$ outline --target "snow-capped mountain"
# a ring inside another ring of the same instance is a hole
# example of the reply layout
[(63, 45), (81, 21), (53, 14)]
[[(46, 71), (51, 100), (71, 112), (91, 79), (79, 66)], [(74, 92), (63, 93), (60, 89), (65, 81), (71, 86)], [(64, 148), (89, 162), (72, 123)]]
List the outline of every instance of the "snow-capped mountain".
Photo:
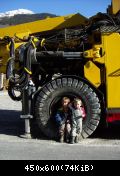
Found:
[(45, 13), (34, 13), (33, 11), (25, 9), (17, 9), (19, 10), (14, 10), (3, 13), (0, 13), (0, 28), (4, 27), (11, 25), (24, 24), (22, 23), (32, 22), (37, 20), (41, 20), (44, 19), (49, 16), (49, 17), (53, 18), (51, 17), (56, 17), (56, 15), (55, 14)]
[(11, 17), (18, 14), (34, 14), (34, 12), (30, 10), (26, 9), (18, 9), (16, 10), (8, 11), (4, 13), (0, 13), (0, 18), (7, 17)]

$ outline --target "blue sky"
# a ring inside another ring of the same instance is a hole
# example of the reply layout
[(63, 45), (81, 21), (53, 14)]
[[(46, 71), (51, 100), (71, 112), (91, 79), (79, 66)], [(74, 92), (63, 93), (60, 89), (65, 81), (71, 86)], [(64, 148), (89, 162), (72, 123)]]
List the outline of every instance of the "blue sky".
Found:
[(74, 13), (80, 13), (85, 16), (88, 17), (94, 15), (99, 12), (106, 12), (106, 8), (107, 8), (110, 3), (111, 5), (111, 0), (2, 0), (0, 3), (0, 13), (1, 13), (12, 10), (21, 9), (19, 8), (31, 10), (36, 13), (39, 13), (46, 12), (58, 15), (66, 15)]

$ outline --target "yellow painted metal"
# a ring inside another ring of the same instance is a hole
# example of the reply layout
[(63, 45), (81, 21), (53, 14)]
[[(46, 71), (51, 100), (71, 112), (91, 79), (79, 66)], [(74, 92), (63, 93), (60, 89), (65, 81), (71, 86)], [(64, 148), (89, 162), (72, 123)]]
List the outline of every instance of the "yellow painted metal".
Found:
[(112, 13), (115, 14), (120, 10), (120, 0), (112, 0)]
[[(106, 69), (106, 92), (107, 108), (120, 108), (120, 34), (115, 32), (113, 33), (105, 33), (101, 34), (102, 42), (98, 45), (96, 45), (91, 39), (92, 48), (88, 50), (83, 53), (83, 56), (88, 59), (88, 62), (85, 64), (84, 69), (84, 75), (87, 80), (88, 80), (97, 88), (100, 86), (102, 81), (101, 78), (100, 68), (96, 66), (96, 62), (102, 64), (104, 64)], [(86, 23), (87, 19), (79, 14), (76, 14), (72, 15), (52, 18), (46, 18), (46, 19), (28, 23), (20, 24), (21, 25), (12, 26), (0, 29), (0, 37), (8, 36), (11, 37), (17, 36), (20, 38), (25, 38), (29, 36), (29, 35), (33, 35), (37, 33), (47, 32), (47, 31), (64, 29), (65, 28), (75, 27)], [(9, 58), (9, 45), (3, 42), (4, 43), (0, 43), (0, 73), (6, 73), (6, 68), (7, 62)], [(112, 13), (115, 14), (120, 10), (120, 0), (112, 0)], [(45, 42), (46, 42), (44, 38), (42, 38), (40, 46), (44, 46)], [(22, 43), (15, 43), (15, 47), (17, 50)], [(28, 69), (26, 67), (25, 69), (27, 73), (31, 74), (30, 70), (26, 70)], [(35, 48), (34, 40), (32, 43)], [(102, 55), (101, 52), (101, 48), (102, 50)]]
[(118, 33), (113, 33), (108, 35), (104, 34), (103, 33), (102, 40), (103, 46), (105, 51), (105, 55), (104, 57), (105, 61), (106, 73), (106, 83), (107, 101), (107, 108), (120, 108), (120, 34)]
[(84, 57), (86, 58), (90, 58), (94, 59), (99, 58), (101, 57), (100, 52), (100, 48), (102, 48), (98, 45), (94, 45), (92, 49), (86, 50), (83, 54)]
[(29, 35), (29, 32), (25, 32), (17, 33), (14, 31), (16, 33), (14, 35), (19, 38), (22, 39), (27, 39)]
[(26, 23), (14, 26), (7, 27), (5, 28), (1, 28), (0, 31), (0, 37), (2, 37), (6, 36), (13, 37), (16, 33), (16, 35), (20, 33), (27, 33), (31, 34), (43, 32), (53, 30), (57, 30), (70, 27), (78, 26), (85, 23), (87, 19), (87, 18), (79, 14), (74, 14), (72, 15), (64, 16), (51, 18), (47, 18), (43, 20), (39, 20), (34, 22)]
[(104, 57), (103, 57), (105, 53), (105, 51), (103, 49), (102, 44), (98, 45), (94, 45), (93, 48), (88, 50), (84, 51), (83, 55), (84, 57), (89, 59), (95, 62), (102, 64), (104, 64)]
[[(47, 18), (43, 20), (39, 20), (34, 22), (26, 23), (14, 26), (10, 26), (5, 28), (0, 28), (0, 37), (2, 38), (5, 36), (13, 37), (16, 36), (23, 39), (27, 38), (30, 35), (37, 33), (53, 30), (57, 30), (65, 28), (78, 26), (82, 24), (85, 24), (87, 20), (87, 18), (79, 14), (75, 14), (66, 16), (51, 18)], [(7, 61), (9, 58), (9, 46), (4, 43), (2, 45), (0, 42), (0, 72), (6, 73), (6, 65)], [(19, 47), (22, 43), (15, 43), (15, 48)], [(45, 42), (45, 39), (41, 41), (41, 45), (43, 46)], [(33, 47), (34, 45), (34, 40), (33, 42)]]
[[(9, 55), (9, 45), (5, 43), (0, 43), (0, 73), (6, 73), (6, 70), (7, 62), (10, 56)], [(23, 42), (21, 43), (15, 43), (15, 49), (19, 48), (19, 46), (23, 44)]]
[(85, 64), (84, 69), (84, 74), (87, 79), (96, 87), (99, 87), (101, 83), (100, 73), (100, 69), (91, 61), (89, 61)]

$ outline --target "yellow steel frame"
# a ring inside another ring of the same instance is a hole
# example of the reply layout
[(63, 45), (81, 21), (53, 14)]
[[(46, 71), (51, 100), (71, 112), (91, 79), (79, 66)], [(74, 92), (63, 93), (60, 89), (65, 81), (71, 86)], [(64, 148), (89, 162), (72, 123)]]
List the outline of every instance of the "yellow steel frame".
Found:
[(115, 14), (120, 10), (120, 0), (112, 0), (112, 13)]
[[(24, 38), (29, 36), (30, 35), (37, 33), (39, 33), (54, 30), (58, 30), (62, 29), (67, 28), (78, 26), (85, 23), (87, 20), (88, 19), (79, 14), (74, 14), (72, 15), (64, 16), (52, 18), (47, 18), (43, 20), (39, 20), (34, 22), (26, 23), (14, 26), (10, 26), (5, 28), (0, 28), (0, 35), (1, 39), (6, 36), (13, 37), (16, 35), (17, 36), (20, 38)], [(6, 73), (6, 65), (7, 61), (9, 58), (9, 46), (2, 42), (1, 44), (0, 42), (0, 72)], [(19, 47), (22, 44), (20, 43), (15, 43), (15, 48)], [(41, 45), (43, 45), (44, 42), (42, 41)]]
[(1, 28), (0, 31), (0, 37), (2, 37), (7, 36), (12, 37), (16, 34), (22, 33), (24, 34), (25, 32), (31, 34), (43, 32), (53, 30), (57, 30), (65, 28), (73, 27), (78, 26), (85, 23), (87, 19), (83, 16), (79, 14), (75, 14), (71, 15), (65, 16), (51, 18), (47, 18), (43, 20), (40, 20), (32, 22), (22, 24), (14, 26), (7, 27), (5, 28)]
[(105, 51), (105, 56), (104, 56), (106, 71), (106, 84), (107, 102), (107, 107), (110, 108), (120, 108), (120, 34), (118, 33), (114, 33), (110, 34), (107, 34), (109, 35), (103, 34), (102, 39), (103, 47)]

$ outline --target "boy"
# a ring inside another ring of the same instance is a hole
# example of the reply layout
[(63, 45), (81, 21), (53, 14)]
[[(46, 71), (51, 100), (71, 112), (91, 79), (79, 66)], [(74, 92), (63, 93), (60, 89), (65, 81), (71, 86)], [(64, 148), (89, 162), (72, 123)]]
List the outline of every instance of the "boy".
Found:
[(62, 100), (62, 106), (57, 112), (55, 116), (55, 121), (56, 121), (58, 126), (59, 140), (60, 142), (64, 142), (64, 139), (66, 133), (66, 142), (69, 142), (70, 133), (71, 129), (71, 112), (69, 108), (68, 107), (69, 102), (70, 104), (70, 99), (67, 97), (63, 97)]
[(73, 108), (70, 104), (69, 107), (71, 109), (72, 113), (72, 122), (71, 137), (71, 142), (69, 143), (73, 144), (74, 142), (77, 143), (79, 142), (79, 135), (81, 134), (82, 130), (82, 120), (85, 115), (85, 114), (82, 107), (81, 108), (82, 104), (82, 101), (80, 99), (76, 98), (75, 98), (73, 102)]

